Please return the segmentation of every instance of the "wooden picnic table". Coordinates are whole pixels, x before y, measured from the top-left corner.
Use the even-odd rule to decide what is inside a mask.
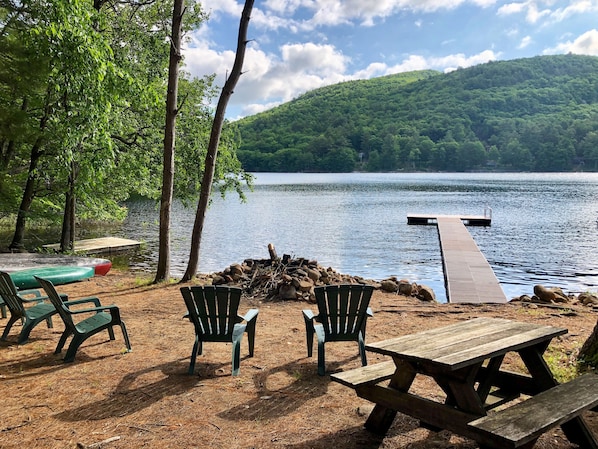
[[[542,356],[553,338],[567,333],[566,329],[556,327],[489,318],[478,318],[450,325],[365,345],[367,350],[392,357],[395,366],[388,362],[339,373],[333,374],[331,379],[356,389],[359,396],[376,404],[364,425],[368,430],[383,435],[387,433],[398,411],[420,420],[422,426],[435,430],[445,429],[492,447],[496,442],[482,431],[467,424],[486,415],[488,410],[511,401],[523,394],[532,396],[559,385]],[[598,444],[580,415],[561,421],[561,426],[568,438],[583,447],[596,448]],[[447,395],[443,403],[421,396],[409,391],[417,375],[430,376]],[[500,369],[505,356],[509,351],[519,354],[530,375],[516,373]],[[380,381],[390,379],[388,385]]]

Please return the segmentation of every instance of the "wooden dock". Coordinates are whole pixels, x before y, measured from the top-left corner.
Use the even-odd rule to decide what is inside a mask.
[[[442,215],[420,214],[409,214],[407,217],[408,224],[419,225],[436,225],[439,217],[455,217],[450,215]],[[476,226],[490,226],[492,220],[491,213],[479,216],[469,215],[462,215],[458,217],[465,225]]]
[[[142,242],[116,237],[105,237],[101,238],[78,240],[74,242],[74,252],[80,254],[112,254],[139,248]],[[42,246],[44,249],[58,251],[60,248],[60,244],[48,244]]]
[[[452,303],[506,303],[507,299],[490,265],[465,227],[464,218],[459,216],[433,215],[434,222],[438,228],[445,281],[447,300]]]

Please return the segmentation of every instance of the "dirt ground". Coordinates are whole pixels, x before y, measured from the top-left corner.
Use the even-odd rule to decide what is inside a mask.
[[[296,449],[319,448],[401,448],[422,449],[441,448],[474,449],[477,443],[445,432],[436,433],[419,427],[416,420],[399,413],[386,437],[375,436],[362,428],[371,405],[355,395],[355,391],[316,374],[317,357],[306,358],[305,330],[301,310],[314,305],[295,301],[271,302],[243,300],[241,313],[254,306],[260,309],[257,325],[255,357],[247,358],[247,339],[242,340],[240,376],[231,377],[231,344],[207,343],[198,359],[194,376],[187,373],[194,334],[190,323],[182,318],[186,310],[177,284],[150,286],[149,281],[124,272],[112,271],[106,276],[58,288],[72,299],[92,295],[99,296],[103,304],[118,304],[130,335],[133,351],[126,354],[120,329],[115,329],[116,341],[108,341],[106,332],[92,337],[79,350],[74,363],[66,364],[53,352],[63,327],[57,315],[52,330],[41,324],[34,329],[28,343],[19,346],[15,342],[20,325],[12,330],[7,342],[0,342],[0,389],[3,403],[0,409],[0,448],[206,448],[281,448]],[[518,304],[496,305],[466,305],[432,304],[376,291],[371,304],[375,316],[368,321],[367,340],[371,342],[481,316],[496,317],[547,324],[567,328],[569,333],[552,342],[547,357],[555,372],[563,373],[571,370],[577,352],[596,324],[597,314],[590,309],[567,310]],[[356,343],[328,343],[326,347],[328,373],[360,366]],[[559,449],[576,447],[567,443],[559,428],[542,436],[535,447]],[[424,379],[416,382],[415,390],[432,398],[443,397],[432,383]],[[598,434],[598,414],[587,412],[591,430]],[[513,358],[507,360],[510,369],[523,370],[521,362]],[[368,363],[382,361],[383,357],[370,353]]]

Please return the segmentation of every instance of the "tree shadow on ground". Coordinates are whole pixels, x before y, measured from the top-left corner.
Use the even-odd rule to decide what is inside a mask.
[[[404,449],[474,449],[478,447],[475,442],[468,440],[458,442],[454,441],[453,435],[447,431],[436,432],[420,428],[419,421],[406,415],[398,414],[396,420],[386,436],[378,435],[367,430],[362,426],[348,428],[310,440],[285,445],[285,449],[328,449],[332,447],[347,449],[376,449],[386,447],[400,447]],[[401,443],[397,443],[396,438],[401,439]]]
[[[19,359],[8,362],[0,362],[0,370],[3,374],[3,379],[20,379],[30,377],[42,376],[62,369],[68,368],[72,364],[63,362],[65,351],[59,354],[54,354],[54,348],[50,352],[45,348],[43,354],[41,351],[34,354],[26,355]],[[86,355],[84,349],[77,352],[75,363],[80,364],[121,356],[117,353],[112,353],[101,356],[90,357]],[[104,344],[106,341],[88,344],[85,347],[90,347]],[[29,345],[35,345],[35,339],[26,343]],[[5,346],[12,346],[12,342]],[[18,346],[15,342],[13,346]]]
[[[110,397],[72,409],[64,411],[56,415],[59,420],[70,421],[98,420],[110,418],[126,416],[148,407],[166,397],[180,395],[197,385],[202,379],[198,375],[191,376],[187,374],[187,357],[176,361],[154,366],[132,373],[125,375],[116,387]],[[225,365],[218,365],[214,364],[203,368],[213,373],[223,371],[219,368]],[[155,376],[160,376],[159,380],[153,382],[144,380],[144,376],[151,378]],[[211,377],[219,377],[217,374]]]
[[[219,413],[219,417],[230,420],[252,420],[271,419],[286,415],[296,410],[308,401],[326,394],[330,381],[329,376],[317,376],[317,366],[309,358],[309,361],[295,361],[263,371],[253,376],[253,381],[257,391],[256,397],[245,403]],[[333,371],[354,357],[350,359],[329,363],[328,368]]]

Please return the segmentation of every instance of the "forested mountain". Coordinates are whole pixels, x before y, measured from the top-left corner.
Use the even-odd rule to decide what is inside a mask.
[[[582,56],[568,54],[488,63],[444,74],[431,71],[412,72],[366,80],[350,81],[318,89],[268,111],[237,121],[242,141],[238,155],[245,170],[285,172],[312,171],[345,172],[356,170],[381,171],[409,170],[452,171],[487,170],[542,171],[598,170],[598,57]]]

